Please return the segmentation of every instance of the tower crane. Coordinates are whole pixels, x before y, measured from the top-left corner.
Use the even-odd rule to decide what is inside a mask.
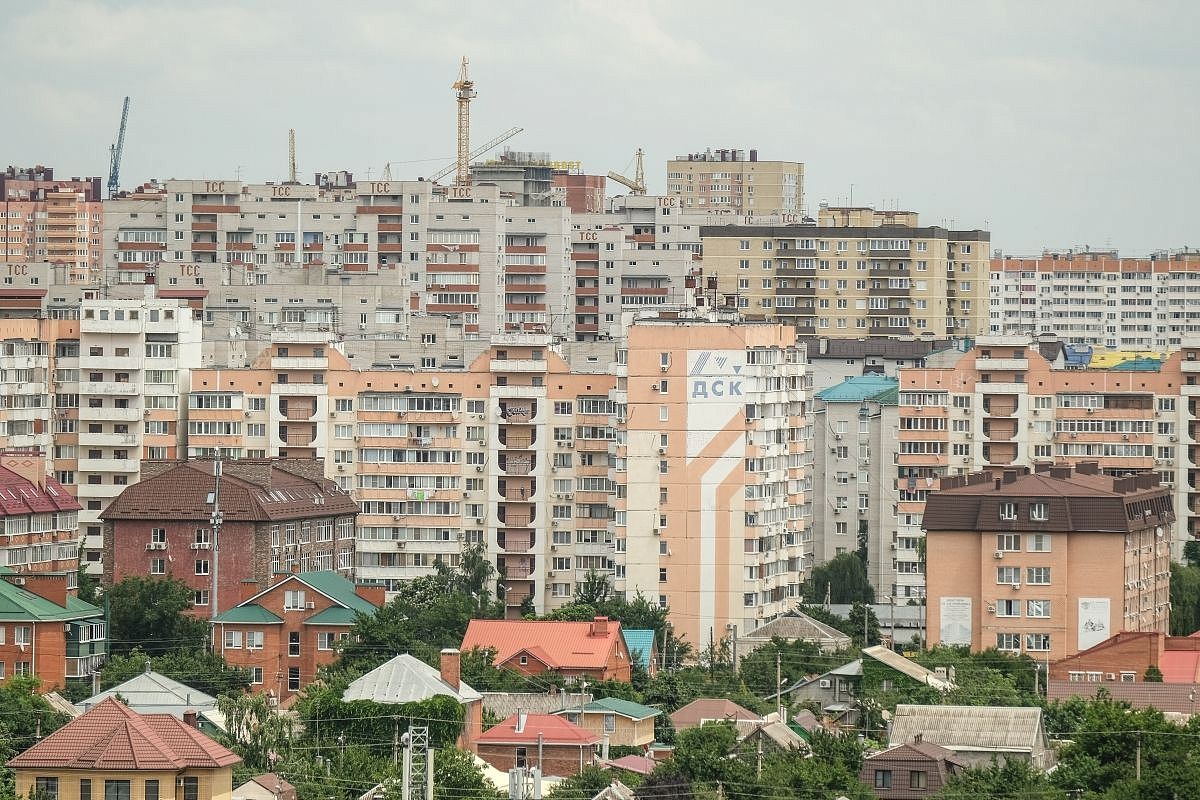
[[[468,164],[484,154],[510,139],[523,131],[522,127],[513,127],[469,153],[466,160]],[[442,169],[430,176],[429,180],[435,182],[458,169],[460,161],[456,162]],[[460,182],[456,177],[456,184]]]
[[[458,79],[452,86],[456,93],[458,114],[457,115],[457,156],[455,185],[466,185],[470,183],[469,164],[470,160],[469,107],[470,101],[477,96],[474,85],[468,74],[468,60],[465,55],[462,60]]]
[[[638,148],[635,155],[635,176],[632,180],[625,176],[614,171],[608,171],[607,177],[629,188],[633,195],[646,195],[646,187],[644,177],[644,149]]]
[[[130,97],[126,96],[124,100],[117,140],[115,144],[110,146],[110,167],[107,185],[107,194],[109,199],[113,198],[119,190],[119,175],[130,103]]]

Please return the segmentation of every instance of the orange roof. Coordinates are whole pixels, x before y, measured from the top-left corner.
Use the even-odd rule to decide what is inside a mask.
[[[527,714],[522,732],[516,730],[519,714],[514,714],[499,724],[490,728],[476,739],[477,744],[537,744],[540,733],[544,745],[562,745],[581,746],[594,745],[600,741],[599,736],[570,722],[564,718],[556,715],[542,714]]]
[[[1200,682],[1200,652],[1195,651],[1166,649],[1162,652],[1159,658],[1159,667],[1165,683],[1195,683]]]
[[[490,649],[495,651],[494,663],[499,664],[509,661],[513,656],[525,653],[553,669],[602,669],[606,667],[614,647],[625,650],[619,622],[600,618],[590,622],[514,620],[471,620],[461,645],[461,650]]]
[[[141,715],[114,698],[107,698],[84,714],[60,728],[32,747],[7,762],[7,766],[17,768],[112,770],[178,770],[188,768],[215,768],[233,765],[241,761],[240,757],[170,714]]]

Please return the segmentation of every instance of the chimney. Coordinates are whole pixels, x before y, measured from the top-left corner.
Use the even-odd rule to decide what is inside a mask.
[[[460,686],[460,677],[461,655],[459,650],[455,648],[445,648],[440,651],[439,670],[441,679],[457,691]]]
[[[1018,476],[1017,470],[1013,469],[1007,469],[1003,471],[1003,483],[1007,485],[1015,482]]]
[[[385,603],[386,598],[384,586],[371,584],[357,584],[355,587],[355,592],[358,596],[377,607],[382,607]]]
[[[527,711],[518,708],[517,714],[517,718],[515,726],[515,733],[524,733],[527,720]]]
[[[186,710],[183,715],[183,721],[185,725],[194,728],[199,728],[197,711],[191,710]]]
[[[260,584],[256,581],[247,579],[240,582],[239,587],[239,602],[243,602],[250,599],[259,593]]]
[[[1075,470],[1078,474],[1087,475],[1097,475],[1099,471],[1099,466],[1098,461],[1093,460],[1079,461],[1075,466]]]
[[[914,735],[913,742],[916,744],[921,744],[923,741],[923,733],[918,732]]]
[[[13,472],[33,484],[40,490],[45,490],[46,468],[45,452],[37,448],[29,449],[6,449],[0,452],[0,466]]]
[[[1072,469],[1070,465],[1053,465],[1050,470],[1050,477],[1056,479],[1066,480],[1071,478],[1072,474]]]
[[[608,634],[608,618],[605,616],[597,616],[593,619],[591,634],[598,637],[606,637]]]
[[[67,575],[63,573],[23,573],[9,577],[11,583],[14,578],[19,578],[21,587],[45,600],[63,608],[68,605],[68,598],[75,595],[75,592],[67,588]]]

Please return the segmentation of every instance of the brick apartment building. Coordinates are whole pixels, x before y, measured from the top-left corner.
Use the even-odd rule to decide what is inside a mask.
[[[118,495],[104,512],[104,580],[107,585],[132,575],[179,578],[195,591],[195,615],[211,616],[214,499],[218,500],[223,518],[220,533],[219,592],[217,610],[234,606],[249,594],[267,589],[277,573],[335,570],[346,575],[352,574],[357,506],[347,494],[321,476],[321,462],[303,459],[247,459],[223,463],[218,496],[212,461],[144,462],[143,479]]]
[[[1092,647],[1118,631],[1166,631],[1169,613],[1170,552],[1168,534],[1174,518],[1169,490],[1161,486],[1154,472],[1118,478],[1100,474],[1096,462],[1081,462],[1074,467],[1041,465],[1036,470],[1008,469],[999,476],[983,473],[944,479],[926,505],[928,602],[927,642],[970,646],[976,652],[988,648],[1025,653],[1041,661],[1053,661]]]

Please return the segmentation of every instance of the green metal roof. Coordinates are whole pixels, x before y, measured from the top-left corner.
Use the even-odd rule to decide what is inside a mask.
[[[655,631],[648,629],[627,629],[622,627],[622,634],[627,647],[634,659],[645,669],[649,670],[655,639]]]
[[[248,604],[235,607],[218,615],[214,621],[218,622],[237,623],[274,624],[283,622],[281,618],[257,604]]]
[[[1154,358],[1135,358],[1115,365],[1110,368],[1113,371],[1151,371],[1156,372],[1161,371],[1162,361]]]
[[[354,624],[356,614],[353,610],[332,606],[304,620],[304,624],[333,625],[342,625],[349,626]]]
[[[584,711],[594,713],[611,712],[637,720],[650,718],[660,714],[661,710],[634,702],[616,698],[608,697],[591,702],[584,706]]]
[[[101,617],[103,613],[102,609],[73,597],[68,597],[67,606],[60,606],[6,580],[0,580],[0,621],[67,621],[91,617]]]
[[[898,401],[898,378],[874,374],[869,374],[848,378],[841,383],[817,393],[817,397],[826,402],[849,402],[860,403],[869,400],[886,405],[895,405]]]
[[[296,576],[299,580],[338,603],[353,611],[357,611],[366,614],[374,614],[377,609],[373,604],[361,597],[355,592],[353,583],[334,571],[299,572]]]

